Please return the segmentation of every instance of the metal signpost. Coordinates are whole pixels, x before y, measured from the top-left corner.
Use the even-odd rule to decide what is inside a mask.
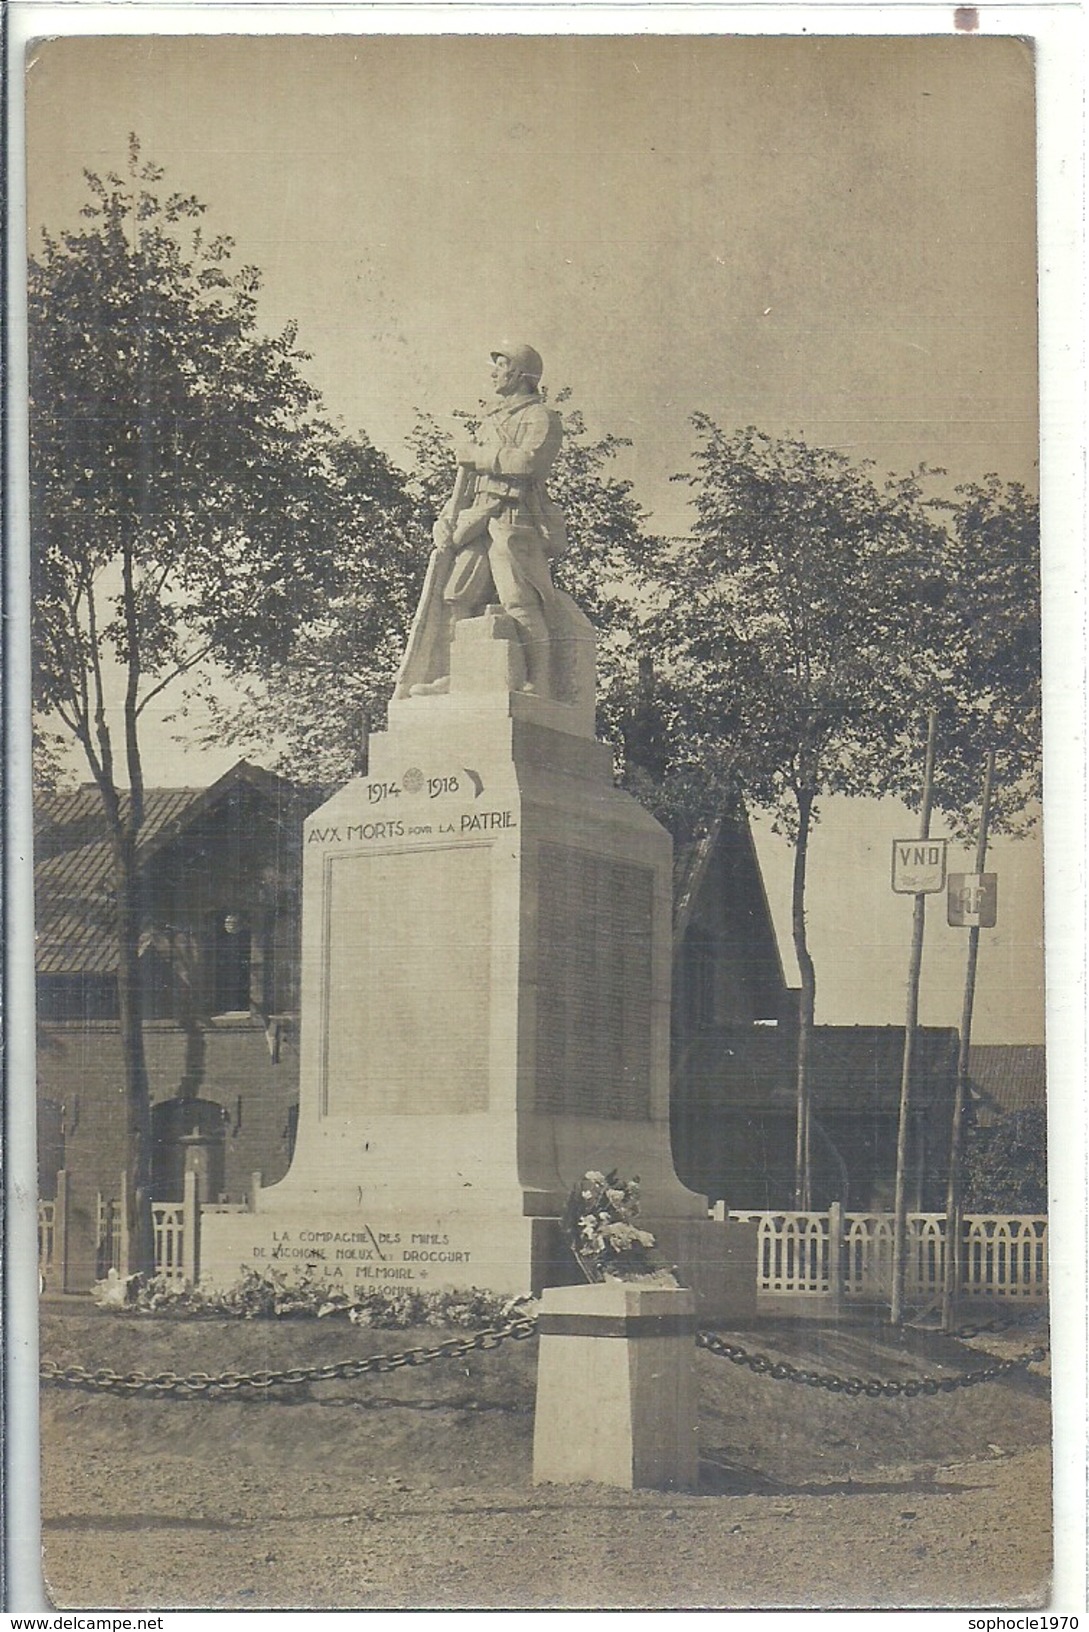
[[[900,1325],[903,1315],[906,1226],[906,1193],[905,1176],[908,1132],[910,1116],[912,1056],[918,1017],[918,999],[922,961],[926,895],[942,890],[945,880],[946,841],[931,839],[929,831],[932,805],[936,740],[936,710],[929,712],[919,839],[894,842],[892,884],[895,891],[914,894],[913,929],[908,988],[897,1141],[894,1210],[893,1275],[890,1318],[893,1325]]]
[[[961,1173],[969,1079],[969,1054],[980,928],[993,928],[997,920],[997,875],[985,872],[996,753],[988,752],[981,797],[981,815],[976,854],[976,873],[950,875],[947,913],[949,925],[970,929],[951,1138],[946,1210],[946,1242],[944,1262],[942,1309],[942,1330],[952,1332],[960,1286],[960,1248],[962,1205]]]

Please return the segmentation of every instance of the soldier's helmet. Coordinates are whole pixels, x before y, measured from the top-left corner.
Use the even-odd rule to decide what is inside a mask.
[[[493,361],[500,355],[506,357],[517,371],[536,382],[540,380],[543,370],[543,362],[539,353],[532,347],[526,344],[503,341],[491,348],[490,356]]]

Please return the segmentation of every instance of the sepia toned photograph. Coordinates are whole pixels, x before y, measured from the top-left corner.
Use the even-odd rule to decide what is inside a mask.
[[[36,1151],[41,1545],[45,1598],[57,1610],[893,1610],[1054,1608],[1049,1101],[1056,1091],[1045,1031],[1043,685],[1036,49],[962,9],[928,34],[121,33],[32,39],[25,57],[29,652],[33,774]]]

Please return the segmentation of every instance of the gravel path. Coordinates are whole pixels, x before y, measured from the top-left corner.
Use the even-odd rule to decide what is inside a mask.
[[[1022,1605],[1042,1602],[1048,1571],[1048,1454],[1041,1449],[994,1462],[945,1468],[923,1483],[911,1469],[879,1480],[758,1496],[630,1496],[597,1486],[566,1489],[392,1488],[387,1481],[364,1476],[352,1488],[299,1469],[275,1484],[245,1476],[225,1458],[213,1482],[194,1490],[191,1465],[181,1458],[165,1458],[143,1476],[138,1502],[107,1499],[87,1477],[50,1482],[63,1509],[45,1520],[47,1572],[54,1602],[64,1607],[413,1607],[829,1607]]]
[[[753,1376],[709,1355],[700,1355],[702,1486],[699,1495],[531,1485],[533,1343],[362,1383],[321,1385],[299,1400],[160,1400],[44,1390],[44,1546],[51,1596],[62,1608],[455,1607],[963,1607],[1040,1605],[1046,1599],[1050,1545],[1050,1468],[1046,1377],[1025,1376],[925,1402],[852,1401]],[[42,1348],[96,1363],[128,1343],[151,1369],[219,1369],[289,1348],[302,1365],[365,1341],[370,1352],[410,1346],[420,1335],[321,1328],[136,1327],[86,1316],[56,1316]],[[943,1339],[927,1345],[925,1368],[902,1350],[922,1341],[847,1333],[781,1333],[777,1348],[764,1330],[741,1340],[826,1365],[865,1342],[878,1375],[967,1368],[979,1358]]]

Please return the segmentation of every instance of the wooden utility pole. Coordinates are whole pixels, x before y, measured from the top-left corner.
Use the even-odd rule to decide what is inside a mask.
[[[942,1331],[952,1331],[960,1288],[960,1246],[962,1227],[962,1168],[969,1079],[969,1055],[980,929],[977,924],[970,927],[960,1034],[947,1187],[945,1253],[943,1270]],[[996,753],[992,748],[987,757],[981,800],[981,814],[976,853],[976,873],[981,876],[985,872]]]
[[[893,1250],[893,1277],[890,1320],[895,1325],[902,1323],[906,1248],[906,1170],[907,1144],[911,1105],[911,1080],[912,1060],[918,1015],[918,1000],[924,936],[926,893],[917,892],[914,898],[912,947],[909,967],[907,1007],[901,1081],[896,1160]],[[920,829],[920,840],[929,840],[936,740],[936,711],[932,709],[929,714]]]

